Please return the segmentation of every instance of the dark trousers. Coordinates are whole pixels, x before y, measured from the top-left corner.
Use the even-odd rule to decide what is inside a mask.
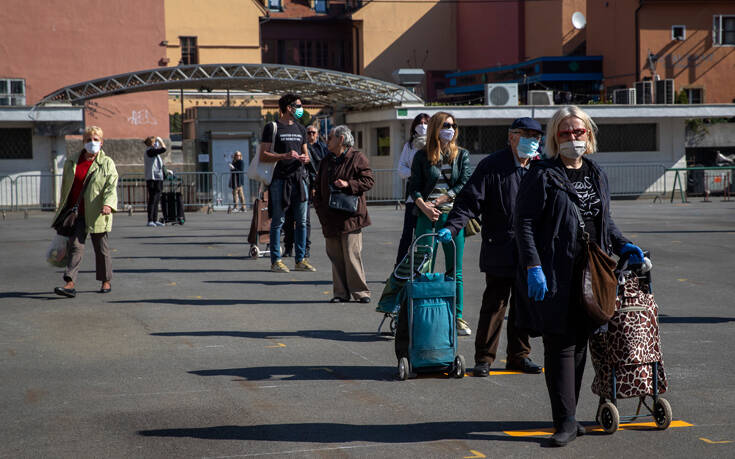
[[[162,191],[163,189],[163,180],[146,180],[148,196],[147,208],[148,218],[148,222],[153,221],[154,222],[158,221],[158,209]]]
[[[293,256],[294,234],[294,229],[295,227],[293,213],[291,212],[286,212],[283,229],[284,233],[284,243],[285,253],[291,253]],[[310,258],[310,247],[311,243],[310,238],[311,229],[310,218],[310,207],[308,207],[306,214],[306,227],[305,258]],[[311,205],[311,201],[309,201],[309,206]]]
[[[64,281],[76,283],[77,276],[83,257],[87,233],[83,215],[79,215],[74,228],[74,234],[70,237],[69,244],[69,260],[63,276]],[[108,241],[108,232],[102,233],[92,233],[91,237],[95,254],[96,278],[100,282],[111,281],[112,276],[111,259]]]
[[[502,328],[506,311],[508,309],[507,334],[507,362],[517,361],[528,356],[531,351],[528,334],[516,328],[515,323],[516,295],[514,288],[514,278],[497,277],[486,273],[486,288],[483,295],[475,343],[475,364],[487,363],[491,365],[496,358]]]
[[[417,216],[413,214],[415,207],[414,202],[406,202],[405,207],[403,227],[403,231],[400,239],[397,256],[395,264],[398,265],[403,259],[408,252],[411,243],[413,239],[414,231],[416,224]]]

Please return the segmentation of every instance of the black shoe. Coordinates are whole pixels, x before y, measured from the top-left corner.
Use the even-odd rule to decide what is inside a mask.
[[[490,364],[486,362],[482,362],[482,363],[476,365],[473,370],[473,376],[478,377],[487,377],[489,374],[490,368]]]
[[[67,289],[68,288],[59,287],[54,288],[54,292],[58,295],[70,298],[74,298],[76,296],[76,292],[75,288]]]
[[[584,426],[581,423],[577,422],[577,438],[586,434],[586,430]]]
[[[508,361],[506,364],[506,369],[509,370],[521,371],[521,372],[529,374],[537,374],[542,373],[543,367],[533,363],[531,359],[527,357],[521,359],[512,361]]]
[[[370,303],[370,297],[362,297],[357,300],[360,303]]]
[[[551,446],[561,447],[565,446],[570,442],[576,439],[579,427],[580,426],[573,417],[571,417],[560,423],[559,429],[558,427],[555,432],[551,437],[549,441]]]
[[[349,300],[350,299],[338,297],[334,297],[328,302],[333,303],[348,302]]]
[[[110,292],[111,291],[111,287],[107,288],[100,288],[99,293],[105,294]]]

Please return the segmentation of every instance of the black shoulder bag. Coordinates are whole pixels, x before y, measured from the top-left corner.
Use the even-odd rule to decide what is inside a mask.
[[[79,207],[80,203],[83,198],[84,192],[89,181],[96,171],[96,170],[86,177],[81,190],[75,204],[70,208],[68,207],[62,211],[52,224],[52,228],[56,230],[57,234],[66,237],[71,237],[74,232],[74,227],[79,214]]]

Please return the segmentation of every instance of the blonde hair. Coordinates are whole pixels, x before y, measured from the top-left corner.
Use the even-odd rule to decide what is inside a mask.
[[[152,146],[154,143],[156,139],[156,137],[154,136],[150,136],[144,139],[144,144],[147,146]]]
[[[427,158],[430,164],[435,165],[440,164],[442,152],[439,136],[439,132],[442,128],[443,123],[450,117],[456,122],[454,116],[446,112],[436,112],[429,120],[427,130],[427,140],[424,148],[427,153]],[[457,128],[451,141],[447,144],[446,148],[449,154],[449,163],[452,164],[458,153],[458,147],[455,142],[458,136],[458,128]]]
[[[596,139],[597,127],[588,114],[576,106],[566,106],[558,110],[552,117],[547,125],[546,138],[544,149],[546,157],[554,159],[559,155],[559,142],[557,134],[559,127],[564,119],[571,117],[575,117],[581,120],[584,124],[587,131],[587,149],[585,154],[594,154],[597,150],[597,143]]]
[[[85,138],[92,135],[97,135],[101,138],[103,138],[103,131],[100,127],[96,126],[90,126],[85,129],[83,137]]]

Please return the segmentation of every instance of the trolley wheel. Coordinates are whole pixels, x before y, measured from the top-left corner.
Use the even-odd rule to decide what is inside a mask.
[[[654,403],[653,409],[653,416],[658,430],[664,430],[668,428],[672,420],[672,410],[670,404],[666,399],[662,398],[658,398]]]
[[[400,357],[398,364],[398,376],[401,381],[404,381],[408,379],[410,371],[409,368],[409,363],[407,357]]]
[[[618,429],[620,421],[619,413],[616,406],[611,402],[607,401],[601,405],[598,410],[598,421],[602,427],[604,432],[608,434],[612,434]]]
[[[251,245],[249,252],[250,257],[253,258],[257,259],[259,257],[260,253],[259,249],[258,249],[257,245]]]
[[[465,374],[466,365],[464,357],[459,354],[455,357],[451,375],[451,376],[455,378],[463,378]]]

